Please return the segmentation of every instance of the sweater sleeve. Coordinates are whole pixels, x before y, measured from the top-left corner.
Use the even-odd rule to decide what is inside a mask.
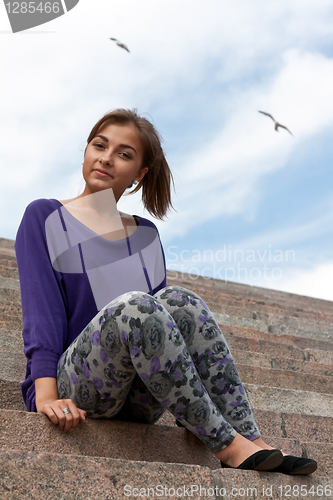
[[[42,377],[57,377],[57,363],[63,351],[67,336],[67,327],[66,296],[62,280],[61,273],[53,269],[48,252],[45,230],[45,219],[56,209],[50,200],[36,200],[27,207],[18,230],[15,244],[21,291],[23,327],[24,352],[31,364],[31,377],[33,381]]]

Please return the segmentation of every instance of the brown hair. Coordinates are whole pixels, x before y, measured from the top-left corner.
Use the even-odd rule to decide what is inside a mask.
[[[143,159],[141,168],[148,167],[148,171],[138,184],[129,194],[139,191],[142,186],[142,201],[148,212],[156,218],[161,219],[165,216],[169,208],[173,208],[171,200],[171,182],[174,187],[174,182],[173,177],[162,148],[160,135],[152,124],[145,118],[139,116],[136,109],[131,110],[127,109],[117,109],[107,113],[94,125],[88,137],[87,141],[88,145],[94,138],[102,126],[113,123],[124,125],[131,124],[135,126],[138,131],[143,149]]]

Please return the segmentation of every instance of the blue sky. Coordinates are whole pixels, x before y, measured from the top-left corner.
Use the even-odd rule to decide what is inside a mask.
[[[333,122],[333,6],[330,0],[237,0],[231,2],[224,0],[116,0],[81,1],[67,14],[47,24],[16,34],[11,33],[4,5],[0,5],[0,46],[2,66],[0,113],[1,135],[0,236],[13,239],[25,208],[30,201],[39,198],[65,199],[78,195],[82,186],[81,165],[86,139],[93,124],[107,111],[117,107],[136,108],[143,114],[148,113],[164,139],[164,148],[175,177],[176,191],[173,200],[176,209],[165,222],[156,221],[164,245],[168,269],[235,281],[333,300],[333,260],[332,253],[333,193],[332,144]],[[147,216],[141,207],[139,195],[134,195],[119,203],[119,210]],[[294,138],[284,130],[275,131],[273,122],[257,110],[267,111],[293,132]],[[127,53],[109,40],[112,35],[127,44],[131,52]]]

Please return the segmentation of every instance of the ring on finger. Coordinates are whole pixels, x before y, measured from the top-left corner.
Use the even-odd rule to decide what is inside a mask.
[[[66,415],[71,413],[70,409],[67,407],[63,409],[63,413]]]

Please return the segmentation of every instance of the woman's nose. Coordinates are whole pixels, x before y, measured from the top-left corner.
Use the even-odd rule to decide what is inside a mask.
[[[110,153],[107,153],[100,157],[99,161],[101,164],[110,165],[113,163],[112,156]]]

